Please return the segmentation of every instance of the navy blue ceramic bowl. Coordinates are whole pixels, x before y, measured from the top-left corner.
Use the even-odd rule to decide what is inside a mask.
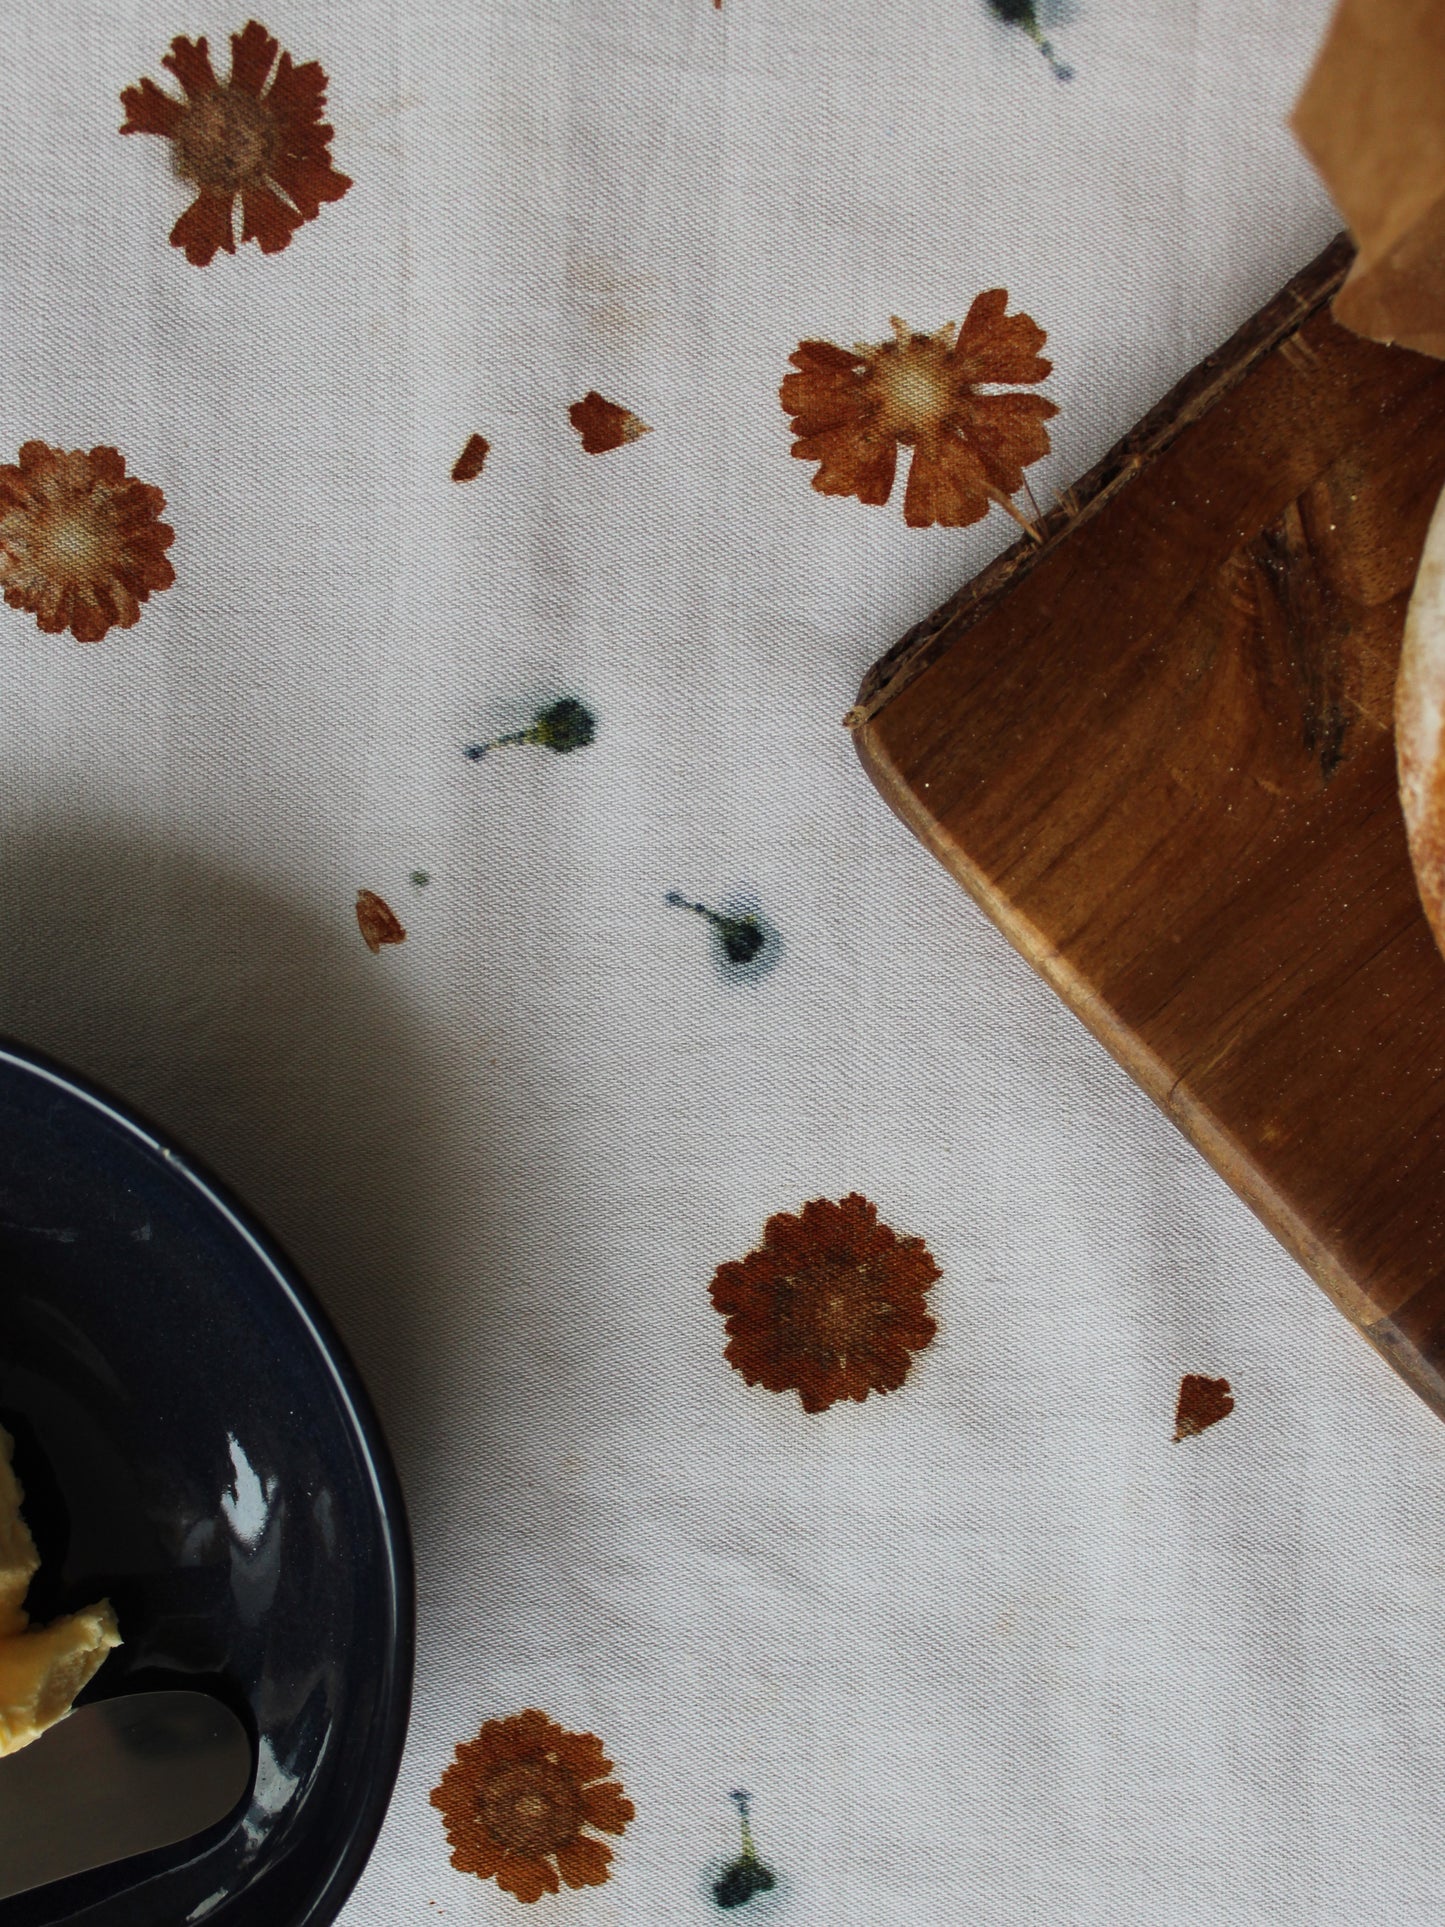
[[[226,1698],[250,1725],[258,1749],[254,1788],[234,1817],[191,1842],[0,1903],[2,1927],[182,1927],[323,1927],[334,1920],[365,1864],[393,1788],[409,1713],[414,1635],[411,1558],[402,1499],[377,1419],[335,1334],[284,1259],[211,1178],[121,1107],[64,1071],[12,1046],[0,1046],[0,1420],[10,1431],[43,1564],[30,1598],[39,1618],[110,1595],[126,1644],[108,1660],[87,1699],[169,1684],[199,1687]]]

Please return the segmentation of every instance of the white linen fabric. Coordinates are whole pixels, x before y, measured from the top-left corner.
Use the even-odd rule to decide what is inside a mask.
[[[1445,1767],[1445,1434],[883,807],[839,724],[867,664],[1013,537],[1011,523],[912,531],[900,513],[812,492],[776,394],[799,340],[881,341],[894,314],[931,330],[997,285],[1049,331],[1053,454],[1029,473],[1045,502],[1327,242],[1338,221],[1283,125],[1325,23],[1326,0],[1091,0],[1047,24],[1071,82],[980,0],[268,0],[264,24],[329,75],[334,161],[355,185],[273,257],[249,245],[198,270],[165,240],[187,197],[157,139],[119,137],[120,98],[180,33],[208,34],[219,63],[245,16],[204,0],[5,0],[8,111],[0,122],[0,462],[33,437],[70,449],[110,443],[166,495],[177,583],[94,647],[1,608],[0,1027],[105,1081],[212,1162],[288,1246],[341,1325],[380,1404],[409,1493],[420,1568],[416,1718],[396,1800],[345,1927],[427,1920],[676,1923],[769,1918],[814,1927],[1434,1922]],[[710,1277],[756,1245],[769,1214],[858,1190],[935,1254],[937,1335],[899,1391],[812,1415],[729,1368]],[[429,1789],[480,1723],[531,1707],[602,1740],[636,1808],[607,1883],[534,1908],[453,1869]],[[704,903],[755,902],[782,940],[771,971],[729,981],[703,921],[666,905],[671,890]],[[598,723],[586,751],[461,753],[569,695]],[[746,1787],[774,1889],[724,1917],[709,1882],[738,1849],[730,1789]],[[1183,1371],[1229,1376],[1239,1408],[1199,1440],[1170,1443]],[[583,454],[566,410],[594,387],[653,431],[608,455]],[[408,940],[369,955],[353,918],[360,887],[393,905]],[[478,481],[448,477],[472,431],[493,448]]]

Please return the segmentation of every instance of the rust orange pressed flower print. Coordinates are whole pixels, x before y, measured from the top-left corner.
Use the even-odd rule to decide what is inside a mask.
[[[362,937],[371,953],[378,954],[383,944],[397,944],[405,941],[407,933],[394,911],[379,895],[368,889],[362,889],[357,892],[356,917]]]
[[[573,1888],[602,1885],[610,1878],[611,1848],[587,1829],[621,1835],[636,1813],[621,1784],[609,1778],[612,1766],[595,1734],[569,1732],[535,1709],[514,1716],[486,1722],[475,1740],[460,1745],[429,1800],[442,1814],[455,1869],[495,1881],[522,1902],[536,1902],[546,1892],[560,1892],[559,1877]]]
[[[52,635],[68,630],[81,642],[97,642],[113,627],[128,628],[137,622],[143,601],[174,583],[174,570],[165,552],[175,539],[173,530],[158,519],[166,504],[161,489],[127,476],[125,460],[115,448],[100,446],[88,451],[66,451],[32,440],[20,447],[17,464],[0,466],[0,580],[7,604],[33,613],[41,630]]]
[[[330,164],[331,127],[322,121],[328,80],[317,61],[296,65],[267,30],[254,20],[233,36],[230,80],[221,84],[211,65],[207,40],[176,37],[162,63],[180,84],[185,98],[179,101],[146,78],[121,93],[127,117],[120,132],[157,134],[172,142],[175,172],[198,190],[197,198],[171,229],[170,241],[196,266],[207,266],[220,250],[234,254],[233,210],[238,195],[242,206],[242,241],[256,240],[264,253],[281,252],[301,225],[316,218],[323,203],[338,201],[353,183]]]
[[[914,1353],[928,1345],[938,1329],[927,1308],[927,1290],[942,1275],[921,1237],[901,1236],[879,1221],[877,1207],[856,1192],[837,1202],[819,1199],[805,1204],[800,1214],[777,1213],[766,1222],[761,1246],[742,1260],[719,1265],[710,1288],[713,1303],[726,1320],[728,1340],[724,1355],[748,1382],[776,1392],[797,1391],[806,1412],[819,1413],[841,1399],[864,1400],[870,1393],[895,1390],[906,1380]]]
[[[597,391],[593,390],[582,400],[569,406],[569,419],[581,438],[584,451],[595,454],[610,452],[651,432],[649,426],[630,411],[602,397]]]
[[[977,295],[960,329],[950,323],[934,334],[917,334],[895,317],[893,341],[847,349],[822,340],[803,341],[789,359],[795,370],[781,384],[780,400],[792,419],[795,458],[819,463],[811,485],[824,494],[853,495],[867,505],[886,505],[893,490],[899,446],[913,450],[904,500],[904,517],[909,526],[965,526],[983,518],[992,500],[1012,511],[1011,498],[1024,484],[1024,468],[1050,451],[1044,422],[1059,412],[1055,404],[1039,394],[983,392],[997,385],[1034,384],[1048,377],[1052,364],[1037,353],[1048,337],[1026,313],[1007,315],[1008,292],[999,288]]]

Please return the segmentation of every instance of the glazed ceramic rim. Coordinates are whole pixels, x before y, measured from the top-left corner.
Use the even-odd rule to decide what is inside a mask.
[[[388,1603],[391,1633],[384,1656],[379,1704],[370,1724],[378,1737],[375,1763],[353,1813],[345,1846],[309,1903],[275,1927],[330,1927],[354,1890],[369,1861],[395,1792],[410,1721],[415,1667],[416,1618],[414,1558],[406,1503],[380,1420],[343,1340],[292,1262],[252,1214],[204,1164],[102,1087],[28,1046],[0,1036],[0,1062],[48,1083],[89,1106],[166,1162],[230,1228],[255,1257],[292,1311],[330,1376],[364,1464],[376,1510],[386,1568],[377,1585]]]

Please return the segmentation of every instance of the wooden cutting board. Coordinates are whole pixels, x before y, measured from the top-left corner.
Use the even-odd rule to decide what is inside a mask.
[[[892,807],[1424,1399],[1445,1417],[1445,968],[1417,900],[1397,795],[1392,724],[1393,679],[1409,595],[1433,505],[1445,482],[1445,363],[1361,339],[1334,325],[1327,307],[1351,260],[1342,239],[1184,381],[1042,520],[1042,542],[1020,541],[874,666],[849,719],[865,768]]]

